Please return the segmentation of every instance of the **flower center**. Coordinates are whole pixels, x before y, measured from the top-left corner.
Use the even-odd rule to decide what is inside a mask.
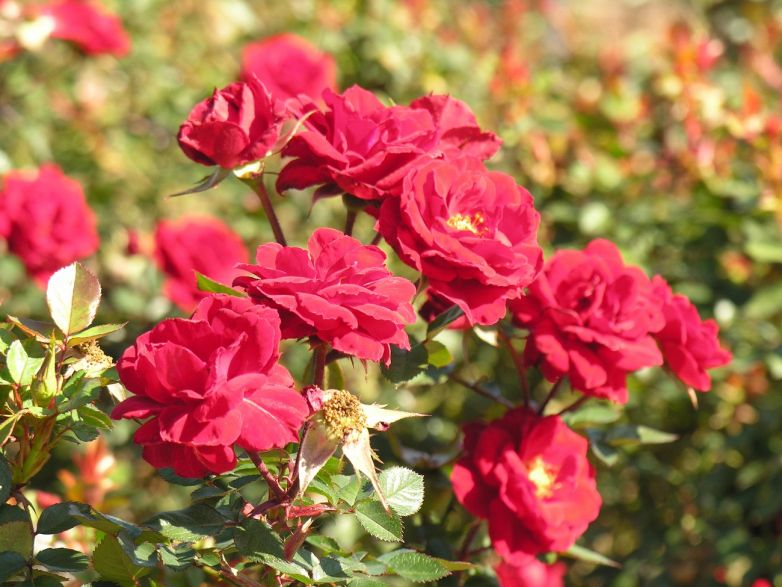
[[[342,439],[351,432],[358,432],[366,426],[366,417],[357,398],[349,392],[342,390],[336,390],[327,401],[323,404],[322,411],[323,420],[330,435],[336,438]]]
[[[528,467],[528,478],[535,486],[536,497],[543,499],[550,497],[552,495],[556,479],[556,473],[543,461],[542,457],[537,456]]]
[[[447,220],[447,225],[457,230],[471,232],[472,234],[479,235],[483,234],[486,230],[485,225],[485,218],[481,212],[477,212],[472,215],[455,214]]]

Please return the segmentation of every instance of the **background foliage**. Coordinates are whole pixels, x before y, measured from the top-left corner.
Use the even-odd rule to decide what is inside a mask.
[[[657,448],[619,450],[614,467],[599,466],[604,510],[585,538],[587,544],[624,565],[618,570],[579,563],[572,566],[568,585],[678,585],[747,584],[760,575],[782,583],[782,428],[782,236],[781,56],[782,3],[774,1],[677,0],[606,2],[422,0],[293,0],[286,2],[227,0],[138,0],[105,3],[121,16],[134,41],[131,55],[119,61],[111,57],[85,58],[65,43],[49,42],[40,53],[25,53],[0,65],[0,173],[53,160],[81,182],[98,217],[103,246],[92,264],[105,290],[99,322],[131,322],[127,328],[106,338],[104,347],[116,357],[140,331],[176,311],[160,292],[161,277],[149,258],[154,221],[194,213],[218,215],[242,235],[250,249],[272,237],[254,196],[233,181],[207,193],[172,199],[165,197],[201,179],[175,143],[176,130],[192,105],[237,76],[242,45],[277,32],[297,32],[336,56],[342,88],[356,83],[402,103],[430,91],[451,93],[471,105],[483,126],[500,134],[506,144],[492,166],[508,171],[533,193],[544,220],[540,241],[546,249],[581,245],[598,235],[619,243],[627,260],[662,275],[699,305],[702,315],[716,317],[735,359],[695,411],[683,389],[662,374],[635,378],[625,419],[679,434],[679,441]],[[379,443],[383,460],[404,463],[426,474],[427,498],[417,526],[405,538],[447,548],[447,536],[467,524],[467,514],[447,513],[448,479],[433,466],[456,451],[459,422],[493,410],[492,403],[453,384],[420,380],[400,389],[379,389],[360,367],[346,374],[347,386],[368,401],[392,401],[402,409],[435,414],[424,423],[403,423]],[[108,438],[113,453],[96,509],[136,520],[187,504],[187,491],[166,485],[128,444],[129,428],[119,425]],[[17,258],[0,256],[0,298],[7,314],[43,317],[43,296],[27,279]],[[293,193],[276,206],[289,234],[306,241],[305,225],[341,225],[337,201],[323,201],[313,208],[308,193]],[[89,480],[67,481],[77,465],[66,447],[36,481],[39,489],[84,500]],[[472,360],[512,398],[520,397],[512,367],[506,355],[490,349]],[[449,332],[445,342],[454,355],[474,353],[476,340]],[[362,534],[357,527],[340,525],[326,532],[347,544]],[[137,235],[142,254],[127,248]],[[368,233],[369,224],[357,226],[358,237]]]

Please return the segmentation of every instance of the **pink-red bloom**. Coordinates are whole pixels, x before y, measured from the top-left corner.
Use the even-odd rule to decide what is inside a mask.
[[[274,98],[285,101],[303,96],[313,101],[319,101],[324,90],[328,89],[332,90],[336,89],[336,66],[332,56],[321,52],[305,39],[293,34],[286,33],[270,37],[261,41],[249,44],[243,49],[241,79],[247,81],[254,75],[264,84]]]
[[[54,21],[54,28],[51,37],[73,42],[84,52],[91,55],[108,53],[120,57],[126,55],[130,49],[130,40],[118,17],[108,12],[99,4],[91,0],[58,0],[40,8],[40,14],[51,17]]]
[[[6,175],[0,197],[0,237],[4,239],[10,252],[16,255],[23,261],[28,273],[40,286],[44,286],[53,272],[62,267],[91,255],[97,250],[99,243],[95,217],[88,205],[79,183],[63,174],[59,167],[50,164],[42,166],[35,174],[15,170]]]
[[[179,129],[178,138],[179,144],[184,153],[195,162],[205,165],[217,165],[226,169],[232,169],[263,158],[272,148],[278,140],[281,127],[286,115],[282,103],[271,96],[265,86],[256,78],[251,76],[246,82],[237,82],[214,92],[212,96],[196,105]]]
[[[245,289],[254,301],[271,306],[280,312],[283,338],[317,337],[337,350],[362,359],[390,362],[390,344],[409,349],[409,342],[404,326],[416,320],[411,301],[416,287],[408,280],[391,275],[385,264],[386,256],[378,247],[362,245],[360,241],[329,228],[318,228],[309,239],[308,250],[271,243],[257,247],[256,264],[241,267],[254,275],[236,278],[234,284]]]
[[[239,236],[218,219],[202,217],[204,218],[183,218],[176,221],[160,221],[155,229],[155,260],[166,277],[164,285],[165,294],[184,311],[191,312],[195,307],[198,301],[208,295],[198,289],[196,271],[220,283],[230,284],[239,273],[235,266],[248,261],[248,252]]]
[[[588,440],[570,430],[558,416],[540,417],[530,410],[520,408],[509,412],[502,418],[487,424],[475,423],[465,426],[464,454],[454,467],[451,478],[456,498],[473,515],[488,520],[489,533],[494,549],[508,564],[527,564],[531,555],[551,551],[564,551],[570,548],[597,516],[601,505],[601,498],[596,487],[594,469],[587,459]]]
[[[414,109],[424,109],[431,114],[438,132],[437,137],[437,148],[446,157],[470,156],[485,160],[493,156],[501,146],[501,141],[495,134],[480,128],[474,115],[467,104],[459,100],[446,95],[429,95],[412,101],[410,107]]]
[[[201,301],[191,319],[167,319],[139,337],[134,345],[126,350],[117,366],[121,381],[134,396],[122,401],[112,412],[112,418],[149,419],[135,432],[134,441],[143,446],[143,458],[157,468],[171,467],[181,477],[198,477],[230,470],[236,465],[233,444],[252,452],[279,448],[298,439],[298,431],[310,412],[302,396],[293,389],[293,381],[286,369],[279,364],[280,318],[274,310],[253,303],[247,299],[224,295],[213,295]]]
[[[527,562],[515,566],[503,561],[495,569],[500,587],[564,587],[564,577],[568,569],[563,563],[559,562],[552,565],[548,565],[531,556]]]
[[[702,320],[695,307],[686,296],[674,293],[662,277],[656,275],[652,281],[655,295],[662,300],[665,326],[654,335],[662,350],[666,366],[688,386],[701,391],[708,391],[711,387],[711,378],[707,370],[728,364],[733,357],[729,351],[720,347],[718,336],[719,328],[714,320]]]
[[[426,276],[431,292],[461,307],[471,324],[494,324],[505,315],[507,301],[518,297],[522,291],[536,276],[542,264],[542,252],[537,243],[538,213],[534,208],[531,195],[506,174],[488,171],[480,160],[471,158],[454,160],[431,160],[419,166],[405,178],[403,191],[399,197],[386,199],[381,208],[377,229],[405,262]]]
[[[309,111],[316,110],[306,121],[306,130],[294,136],[283,151],[284,156],[296,158],[283,168],[277,182],[277,190],[282,191],[292,188],[301,189],[320,184],[319,195],[331,195],[344,192],[365,200],[374,200],[400,192],[402,179],[416,161],[436,146],[437,129],[430,113],[423,109],[413,109],[402,106],[386,107],[370,92],[355,85],[340,95],[327,89],[322,95],[327,108],[322,112],[311,106]]]
[[[662,365],[663,359],[653,335],[664,327],[661,303],[646,275],[638,268],[625,266],[616,245],[608,241],[599,239],[591,242],[583,251],[568,250],[560,251],[547,261],[538,279],[529,287],[528,294],[511,305],[515,322],[531,331],[525,349],[525,361],[529,364],[540,363],[543,374],[550,382],[568,376],[572,388],[588,395],[625,403],[627,399],[626,377],[629,373],[645,367]]]

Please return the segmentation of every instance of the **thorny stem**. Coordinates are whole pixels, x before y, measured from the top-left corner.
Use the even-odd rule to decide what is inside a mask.
[[[328,352],[327,344],[323,343],[318,343],[314,350],[314,356],[313,377],[312,384],[322,389],[324,384],[326,360]]]
[[[573,411],[577,409],[586,402],[590,398],[587,396],[583,396],[570,405],[561,410],[557,415],[560,416],[568,412]]]
[[[510,355],[517,371],[520,384],[522,390],[525,408],[530,406],[530,393],[526,373],[526,369],[523,362],[523,358],[519,354],[514,347],[511,340],[505,332],[500,327],[498,330],[498,337],[505,347]]]
[[[472,390],[477,393],[502,405],[510,409],[515,408],[515,405],[509,400],[500,395],[493,394],[488,390],[476,383],[471,383],[460,376],[455,374],[450,376],[451,380]]]
[[[248,451],[247,453],[249,457],[259,471],[269,487],[271,492],[275,494],[277,497],[281,497],[285,496],[285,491],[281,486],[276,478],[270,472],[263,461],[258,452],[252,451]]]
[[[243,181],[252,188],[258,197],[269,222],[277,242],[284,247],[288,245],[278,218],[275,212],[269,195],[263,180],[263,173],[254,177]]]
[[[565,379],[566,378],[562,377],[555,382],[548,394],[540,406],[538,411],[538,415],[541,416],[543,415],[548,404],[556,395]]]

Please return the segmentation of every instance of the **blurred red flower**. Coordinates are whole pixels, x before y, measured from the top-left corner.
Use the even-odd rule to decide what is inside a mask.
[[[248,82],[254,74],[266,87],[274,98],[285,101],[298,98],[301,94],[314,101],[320,101],[323,90],[336,90],[336,67],[333,57],[327,53],[323,53],[305,39],[293,34],[285,33],[246,45],[243,51],[241,79]]]
[[[57,165],[50,164],[42,166],[36,173],[13,171],[5,176],[3,188],[0,192],[0,237],[6,240],[9,251],[22,259],[29,275],[43,288],[51,274],[62,267],[91,255],[98,249],[99,243],[95,216],[86,201],[82,188],[78,182],[66,176]]]
[[[329,228],[318,228],[309,239],[308,250],[271,243],[258,247],[255,264],[241,267],[254,275],[238,277],[233,284],[245,289],[254,301],[271,306],[280,312],[283,338],[317,337],[337,350],[361,359],[390,362],[390,344],[409,349],[410,345],[404,326],[415,321],[415,314],[411,303],[416,287],[406,279],[393,276],[385,265],[386,255],[377,246],[366,246],[356,239]]]
[[[51,17],[54,21],[54,28],[51,37],[73,42],[83,51],[88,54],[111,54],[121,57],[127,54],[130,49],[130,40],[118,17],[108,12],[99,4],[91,0],[60,0],[41,7],[40,14]]]
[[[573,388],[588,395],[623,403],[627,401],[626,377],[628,373],[646,367],[661,365],[664,360],[652,335],[665,325],[660,301],[655,294],[647,276],[638,268],[625,266],[615,245],[607,240],[593,240],[583,251],[561,250],[548,260],[538,279],[529,287],[527,295],[514,302],[511,307],[516,322],[531,331],[525,349],[525,361],[529,364],[540,363],[543,374],[551,382],[567,376]]]
[[[674,293],[662,277],[656,275],[652,281],[655,295],[663,301],[663,313],[666,325],[654,335],[662,350],[666,366],[688,386],[701,391],[708,391],[711,387],[711,378],[707,369],[728,364],[733,357],[729,351],[720,347],[718,336],[719,328],[714,320],[702,320],[695,307],[686,296]]]
[[[419,166],[405,178],[401,197],[386,199],[381,208],[377,229],[405,262],[419,271],[427,278],[431,292],[460,306],[471,324],[494,324],[506,314],[506,302],[520,295],[522,289],[535,278],[542,264],[542,252],[537,243],[537,232],[540,216],[534,208],[531,195],[506,174],[488,171],[479,159],[465,158],[457,160],[431,160]]]
[[[551,551],[564,551],[570,548],[600,512],[601,498],[596,487],[594,469],[587,459],[588,441],[568,428],[558,416],[540,417],[526,408],[509,411],[503,418],[487,424],[475,423],[466,425],[463,455],[453,468],[451,479],[456,497],[469,512],[488,521],[490,538],[496,551],[509,564],[524,564],[529,562],[530,555]]]
[[[198,301],[208,295],[198,289],[196,271],[218,282],[228,284],[240,273],[235,266],[248,261],[248,252],[240,237],[218,219],[203,217],[193,217],[159,222],[155,231],[155,260],[166,276],[164,287],[165,295],[186,312],[192,312]]]
[[[495,569],[501,587],[563,587],[567,568],[564,564],[559,562],[552,565],[548,565],[531,556],[528,561],[515,566],[503,561]]]
[[[281,102],[272,97],[266,87],[254,76],[247,81],[234,83],[220,90],[215,90],[212,96],[196,105],[180,128],[177,139],[184,153],[195,162],[208,166],[217,165],[226,169],[232,169],[263,158],[272,148],[278,140],[281,126],[285,118],[285,110]]]
[[[302,396],[293,389],[293,382],[287,370],[279,364],[280,320],[275,310],[252,303],[247,299],[224,295],[212,295],[199,303],[191,319],[168,319],[143,334],[124,353],[117,366],[121,381],[134,395],[114,407],[112,418],[150,419],[135,432],[134,441],[143,446],[143,457],[156,468],[172,467],[178,476],[198,477],[230,470],[235,466],[234,442],[246,450],[255,451],[277,448],[298,440],[298,430],[310,412]]]

